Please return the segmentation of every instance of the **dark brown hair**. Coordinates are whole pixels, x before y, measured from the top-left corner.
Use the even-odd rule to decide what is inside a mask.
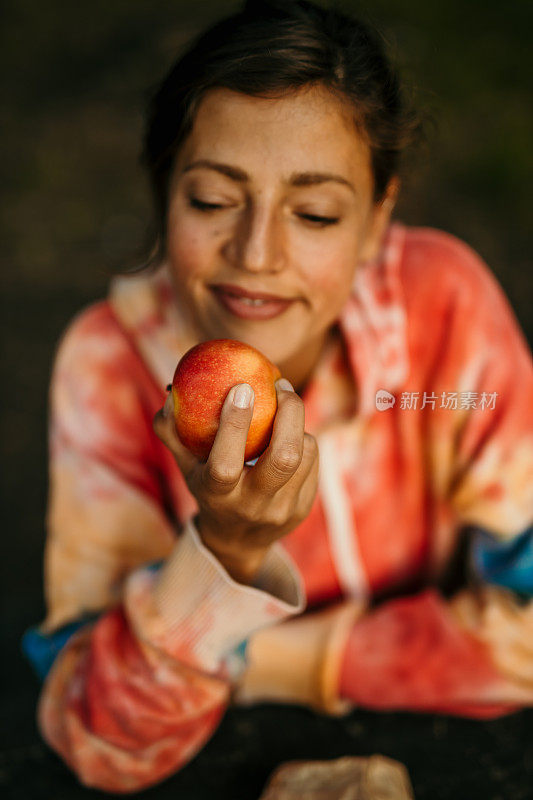
[[[153,251],[150,262],[157,262],[164,246],[169,180],[179,147],[191,130],[197,108],[205,93],[212,88],[221,87],[253,96],[275,96],[320,83],[352,104],[356,128],[366,137],[370,147],[375,190],[373,199],[380,200],[390,179],[398,169],[399,154],[419,133],[420,123],[404,102],[398,78],[386,55],[379,35],[364,23],[337,10],[326,9],[306,0],[253,0],[246,3],[242,11],[224,18],[202,33],[175,63],[151,100],[146,128],[142,160],[148,171],[155,202],[158,245]]]

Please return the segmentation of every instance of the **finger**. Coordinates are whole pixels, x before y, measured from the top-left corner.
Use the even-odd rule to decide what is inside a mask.
[[[301,491],[311,472],[316,471],[318,476],[318,471],[319,457],[317,441],[311,434],[304,433],[303,453],[301,463],[296,471],[284,486],[277,492],[277,498],[281,499],[287,494],[294,497]]]
[[[309,514],[317,492],[319,476],[319,459],[317,450],[317,457],[309,461],[309,468],[306,472],[306,474],[298,495],[298,500],[296,508],[296,514],[297,518],[303,521]]]
[[[169,391],[164,405],[155,415],[153,421],[153,427],[154,431],[158,437],[168,448],[172,452],[181,471],[186,479],[193,470],[197,468],[200,462],[181,442],[177,434],[176,429],[174,415],[174,403],[172,391]]]
[[[274,422],[272,436],[267,450],[262,454],[254,468],[249,474],[252,480],[264,492],[271,494],[276,492],[287,483],[297,470],[302,460],[304,448],[305,411],[303,401],[294,391],[290,383],[283,378],[276,382],[278,408]]]
[[[315,437],[305,432],[304,436],[302,461],[294,477],[299,479],[300,485],[303,485],[310,473],[311,473],[315,468],[318,474],[319,456],[318,445]]]
[[[249,429],[253,414],[254,392],[249,384],[243,383],[232,387],[226,397],[221,413],[218,430],[208,458],[202,473],[202,481],[208,491],[219,493],[226,493],[232,490],[237,484],[243,472],[245,447]]]
[[[307,517],[313,503],[318,486],[319,465],[318,460],[318,449],[313,436],[306,434],[304,444],[304,453],[301,464],[297,471],[281,489],[277,492],[275,497],[270,503],[270,515],[271,523],[277,526],[285,532],[293,528]]]

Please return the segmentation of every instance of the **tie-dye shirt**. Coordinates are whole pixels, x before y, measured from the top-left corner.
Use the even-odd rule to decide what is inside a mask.
[[[194,522],[198,508],[172,456],[154,434],[151,424],[179,358],[195,343],[177,309],[165,264],[153,273],[113,279],[108,298],[85,309],[71,322],[58,347],[51,385],[50,484],[45,561],[46,619],[24,636],[23,647],[44,680],[37,714],[41,734],[87,785],[115,792],[130,792],[152,785],[185,765],[212,735],[229,702],[238,702],[238,686],[247,670],[246,652],[260,633],[307,619],[299,634],[306,638],[321,626],[314,707],[338,714],[356,707],[425,710],[490,718],[533,703],[533,387],[531,355],[504,294],[487,267],[472,250],[449,234],[395,224],[389,228],[379,260],[359,267],[350,294],[303,395],[307,430],[317,438],[320,454],[319,488],[308,517],[270,550],[252,586],[235,583],[199,539]],[[294,671],[296,665],[279,649],[277,675]],[[344,611],[358,604],[367,610],[357,616]]]

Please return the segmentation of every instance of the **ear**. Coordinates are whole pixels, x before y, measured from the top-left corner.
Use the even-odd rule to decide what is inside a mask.
[[[386,230],[390,222],[391,215],[397,200],[400,188],[400,179],[396,176],[392,176],[380,201],[374,204],[370,213],[364,242],[360,252],[359,261],[364,262],[374,260],[378,256]]]

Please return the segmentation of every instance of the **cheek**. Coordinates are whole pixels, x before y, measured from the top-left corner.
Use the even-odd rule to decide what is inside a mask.
[[[352,283],[357,261],[356,251],[349,246],[340,246],[338,242],[333,246],[317,247],[310,251],[309,256],[304,262],[304,270],[307,284],[316,302],[322,306],[329,306],[333,303],[342,303],[348,294]]]
[[[169,229],[167,235],[167,254],[172,268],[176,274],[189,276],[203,273],[209,270],[209,265],[212,261],[214,245],[210,243],[214,238],[206,236],[204,228],[192,219],[185,216],[173,224],[169,224]]]

